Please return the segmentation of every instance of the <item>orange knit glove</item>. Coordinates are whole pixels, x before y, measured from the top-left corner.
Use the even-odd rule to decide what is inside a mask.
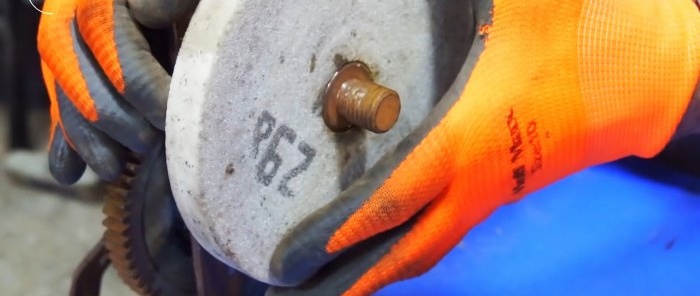
[[[107,180],[114,180],[122,171],[127,148],[137,153],[143,153],[151,147],[159,129],[163,128],[170,77],[152,55],[149,45],[131,14],[138,16],[150,25],[163,27],[168,25],[188,8],[192,10],[195,0],[182,0],[174,4],[165,0],[132,0],[128,9],[126,0],[46,0],[42,10],[46,13],[41,17],[38,34],[38,47],[42,62],[44,78],[51,102],[51,116],[52,120],[49,159],[51,172],[59,182],[69,184],[75,182],[82,175],[86,162],[98,175]]]
[[[422,127],[399,145],[394,155],[388,156],[340,196],[300,223],[277,249],[270,270],[275,276],[294,282],[306,281],[325,264],[335,259],[311,280],[294,289],[275,289],[271,295],[301,294],[306,295],[362,295],[371,293],[390,283],[422,274],[436,264],[467,232],[500,206],[512,202],[563,177],[587,167],[629,156],[652,157],[662,150],[674,133],[689,104],[700,75],[700,14],[693,0],[523,0],[517,1],[493,0],[492,20],[483,49],[466,85],[454,95],[447,95]]]

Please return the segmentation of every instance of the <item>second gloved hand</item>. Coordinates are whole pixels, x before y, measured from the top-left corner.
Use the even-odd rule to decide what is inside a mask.
[[[70,184],[78,180],[84,171],[86,162],[102,179],[112,181],[119,175],[124,165],[127,149],[139,154],[148,151],[157,135],[163,128],[170,78],[168,74],[153,56],[135,18],[152,27],[166,27],[195,7],[195,0],[166,1],[158,0],[45,0],[38,35],[38,44],[44,78],[51,102],[51,116],[52,120],[49,163],[51,172],[58,181],[65,184]]]
[[[493,0],[493,21],[482,53],[477,45],[478,60],[465,86],[458,86],[445,96],[429,119],[359,180],[326,206],[319,209],[290,231],[277,249],[269,271],[290,283],[300,283],[298,288],[276,288],[267,295],[367,295],[388,284],[422,274],[432,267],[474,227],[501,205],[518,200],[527,194],[581,169],[628,156],[652,157],[660,152],[678,130],[684,116],[696,116],[697,102],[690,103],[700,76],[700,13],[692,0],[583,0],[567,1],[545,0]]]

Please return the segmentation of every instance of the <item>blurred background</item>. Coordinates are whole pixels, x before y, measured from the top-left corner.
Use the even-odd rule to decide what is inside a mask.
[[[36,34],[40,13],[33,8],[27,0],[0,0],[0,295],[67,295],[73,270],[102,235],[101,185],[92,174],[87,174],[76,187],[68,188],[57,186],[50,177],[47,167],[47,148],[49,120],[47,96],[41,76],[38,52],[36,48]],[[110,268],[103,282],[103,295],[135,295],[122,284]],[[41,7],[41,0],[33,3]]]

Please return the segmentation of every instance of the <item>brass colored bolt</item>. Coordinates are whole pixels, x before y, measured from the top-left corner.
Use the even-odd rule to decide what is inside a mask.
[[[347,130],[356,125],[376,133],[383,133],[392,128],[397,121],[401,106],[399,96],[395,91],[373,82],[369,69],[363,63],[353,62],[343,66],[333,77],[327,86],[324,96],[323,118],[327,126],[332,130],[338,132]]]

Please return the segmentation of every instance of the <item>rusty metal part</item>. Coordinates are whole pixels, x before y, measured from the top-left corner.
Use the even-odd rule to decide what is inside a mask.
[[[106,227],[103,237],[84,259],[76,270],[71,289],[71,296],[92,296],[100,294],[101,279],[107,266],[111,262],[121,279],[135,292],[143,296],[183,296],[187,295],[214,296],[263,296],[268,286],[256,281],[239,272],[235,271],[212,256],[194,240],[190,236],[176,209],[167,180],[167,174],[162,144],[139,162],[136,156],[131,156],[124,171],[118,180],[109,186],[103,210],[106,217],[103,223]]]
[[[164,166],[164,158],[162,152],[147,157],[146,161],[151,162],[140,166],[135,156],[130,159],[120,179],[109,187],[103,210],[106,217],[103,223],[107,228],[103,237],[110,259],[118,274],[129,287],[140,295],[195,295],[193,267],[189,250],[182,248],[183,240],[178,238],[178,231],[175,218],[176,210],[169,195],[169,186],[158,190],[151,181],[155,174],[163,174],[165,170],[158,170],[158,166]]]
[[[104,245],[103,240],[100,240],[88,253],[74,272],[69,295],[72,296],[92,296],[99,295],[101,287],[101,283],[103,274],[109,264],[108,252]]]
[[[235,271],[213,257],[190,236],[175,205],[169,185],[163,143],[141,158],[132,154],[118,181],[108,185],[103,210],[105,217],[103,224],[106,228],[103,237],[76,269],[71,289],[71,296],[94,296],[100,294],[101,280],[107,265],[111,262],[120,277],[132,290],[142,296],[169,295],[180,296],[190,295],[207,296],[263,296],[268,286]],[[183,34],[189,21],[191,13],[172,28],[157,30],[142,28],[157,60],[170,72]]]
[[[376,133],[383,133],[391,129],[397,121],[401,106],[399,96],[395,91],[381,85],[374,83],[369,68],[361,62],[353,62],[345,65],[337,72],[333,76],[327,86],[324,95],[323,117],[326,124],[332,131],[344,131],[356,126],[364,128]]]

